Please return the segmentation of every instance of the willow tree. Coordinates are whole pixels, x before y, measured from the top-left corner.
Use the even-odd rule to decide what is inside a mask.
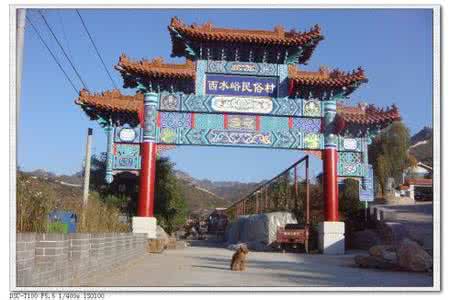
[[[415,159],[407,152],[410,145],[410,135],[409,131],[401,121],[397,121],[380,133],[373,141],[369,148],[369,162],[373,165],[374,173],[378,180],[381,189],[382,195],[385,195],[387,180],[390,177],[394,178],[395,182],[399,183],[402,177],[402,174],[405,169],[415,164]]]

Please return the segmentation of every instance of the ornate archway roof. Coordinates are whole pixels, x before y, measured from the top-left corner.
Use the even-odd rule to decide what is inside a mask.
[[[337,112],[338,116],[344,120],[348,124],[352,124],[369,126],[374,125],[380,125],[392,123],[392,122],[401,120],[400,113],[397,106],[393,105],[387,108],[378,108],[373,105],[368,105],[364,103],[360,103],[356,106],[348,106],[338,103],[337,106]]]
[[[295,30],[285,31],[282,26],[276,26],[273,31],[265,30],[252,30],[215,27],[211,22],[207,22],[201,25],[194,24],[190,25],[185,25],[178,17],[173,17],[168,28],[170,32],[173,46],[172,51],[173,56],[186,56],[186,41],[201,43],[230,44],[245,44],[253,46],[274,47],[278,46],[284,48],[295,47],[299,47],[303,49],[302,54],[298,59],[298,63],[303,64],[309,59],[318,43],[323,39],[319,25],[316,25],[308,31],[301,32]]]
[[[190,38],[201,41],[237,42],[241,42],[268,45],[297,46],[301,46],[311,42],[317,42],[323,39],[320,28],[317,24],[308,31],[302,32],[292,30],[286,32],[282,26],[276,26],[273,31],[265,30],[251,30],[241,29],[223,28],[215,27],[210,21],[200,25],[195,24],[189,25],[184,24],[181,20],[176,17],[173,17],[169,26],[170,27],[175,29],[179,32]]]
[[[186,78],[191,79],[195,79],[195,63],[190,60],[186,60],[184,64],[165,63],[163,58],[159,57],[149,60],[144,59],[137,61],[132,60],[128,58],[125,54],[122,54],[119,59],[119,61],[115,68],[121,72],[125,72],[129,74],[138,76],[140,77],[145,76],[153,78],[158,78],[162,79],[166,78],[175,79]]]
[[[288,71],[289,69],[289,77],[296,85],[300,86],[309,85],[313,85],[333,87],[341,87],[350,86],[356,83],[365,82],[368,80],[365,76],[364,70],[360,67],[350,72],[345,72],[337,69],[331,70],[324,67],[320,67],[318,71],[305,71],[299,70],[295,65],[290,65]]]
[[[80,91],[79,96],[75,101],[75,103],[84,107],[89,107],[97,110],[106,111],[117,112],[136,113],[140,110],[143,105],[144,96],[140,93],[133,95],[124,95],[118,90],[105,91],[100,93],[91,93],[84,89]]]
[[[115,67],[121,74],[124,80],[124,87],[133,87],[137,86],[137,78],[146,78],[149,80],[159,79],[158,80],[168,79],[173,80],[189,80],[194,81],[196,74],[196,63],[188,59],[184,64],[165,63],[163,58],[160,57],[149,60],[144,59],[138,60],[133,60],[122,54],[119,59],[118,63]],[[290,94],[294,93],[297,89],[310,88],[329,89],[346,88],[346,95],[350,94],[360,84],[367,81],[363,68],[359,68],[350,72],[346,72],[336,69],[332,70],[322,67],[317,71],[304,71],[299,69],[294,65],[289,65],[288,77],[293,83]]]

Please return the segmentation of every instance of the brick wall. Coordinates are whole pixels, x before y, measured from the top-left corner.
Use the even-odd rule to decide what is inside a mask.
[[[147,239],[146,234],[120,233],[97,233],[93,234],[85,233],[64,234],[48,233],[43,234],[33,233],[18,233],[16,243],[16,282],[18,287],[23,286],[83,286],[87,284],[88,280],[100,272],[109,271],[132,259],[139,257],[147,252]]]

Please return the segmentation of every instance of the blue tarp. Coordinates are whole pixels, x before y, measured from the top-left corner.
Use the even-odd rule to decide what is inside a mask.
[[[49,214],[49,223],[58,222],[65,224],[67,224],[68,228],[68,233],[75,233],[76,231],[77,216],[75,213],[68,211],[54,211]]]

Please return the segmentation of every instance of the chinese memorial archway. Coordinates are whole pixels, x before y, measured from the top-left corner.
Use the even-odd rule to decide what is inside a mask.
[[[107,159],[106,182],[112,182],[113,175],[125,171],[140,174],[140,181],[137,217],[133,217],[133,231],[147,233],[149,238],[156,238],[156,221],[153,216],[154,200],[155,162],[158,148],[170,145],[195,145],[279,148],[320,153],[323,160],[323,175],[325,214],[325,221],[320,228],[320,248],[326,253],[343,253],[344,224],[339,222],[338,207],[338,177],[365,178],[369,173],[367,146],[372,138],[382,129],[400,118],[397,108],[379,109],[371,105],[360,104],[354,108],[341,103],[361,84],[368,81],[361,67],[349,73],[321,68],[316,72],[301,71],[296,65],[306,64],[318,44],[323,38],[317,25],[305,32],[286,31],[278,25],[273,31],[216,28],[210,23],[199,25],[185,25],[178,18],[173,18],[168,28],[172,39],[172,57],[185,57],[185,64],[165,63],[162,58],[134,61],[121,54],[116,68],[122,75],[125,88],[137,88],[137,93],[131,96],[123,95],[117,89],[96,94],[83,90],[76,101],[90,118],[99,122],[107,134]]]

